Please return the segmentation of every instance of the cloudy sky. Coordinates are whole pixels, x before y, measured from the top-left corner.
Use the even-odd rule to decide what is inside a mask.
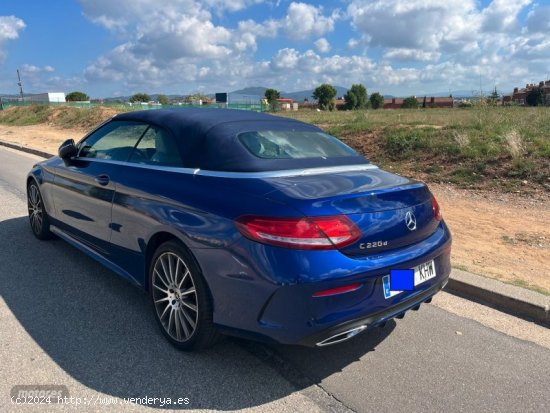
[[[16,69],[20,68],[25,92],[64,91],[81,90],[93,97],[127,95],[137,92],[176,94],[229,91],[249,86],[264,86],[286,91],[306,90],[325,82],[345,87],[362,82],[369,91],[400,96],[459,90],[497,89],[508,94],[514,86],[548,79],[550,71],[550,0],[336,0],[332,1],[244,0],[0,0],[0,93],[17,93]]]

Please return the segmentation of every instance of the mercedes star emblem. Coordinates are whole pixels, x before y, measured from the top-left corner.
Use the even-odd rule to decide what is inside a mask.
[[[416,230],[417,224],[415,215],[410,211],[408,211],[405,216],[405,223],[407,227],[410,231],[412,231]]]

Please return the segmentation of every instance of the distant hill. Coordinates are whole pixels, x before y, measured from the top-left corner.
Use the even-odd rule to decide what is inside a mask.
[[[296,101],[304,101],[304,99],[313,100],[312,96],[315,89],[311,89],[309,90],[305,90],[294,92],[281,92],[281,96],[282,96],[294,99]],[[340,86],[334,86],[337,92],[337,97],[342,97],[347,93],[348,89]]]
[[[230,94],[239,95],[253,95],[264,96],[265,92],[268,88],[257,86],[259,87],[249,87],[231,92],[229,92]]]
[[[298,102],[303,101],[306,97],[308,100],[312,100],[312,96],[314,89],[305,90],[293,92],[289,92],[281,91],[280,93],[281,97],[290,98]],[[258,86],[259,87],[249,87],[235,91],[229,93],[235,95],[251,95],[264,96],[267,88]],[[334,86],[337,91],[337,97],[341,97],[345,95],[348,89],[340,86]]]
[[[129,100],[131,96],[118,96],[116,97],[111,97],[103,98],[102,100],[106,102],[119,101],[127,101]],[[182,95],[177,95],[173,94],[171,95],[167,95],[167,97],[171,100],[179,100],[184,98],[184,96]],[[154,94],[148,94],[151,98],[151,100],[155,101],[157,100],[160,93],[156,93]]]

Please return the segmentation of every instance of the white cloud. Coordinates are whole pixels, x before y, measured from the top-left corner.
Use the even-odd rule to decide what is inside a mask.
[[[537,5],[534,9],[529,12],[527,18],[527,27],[528,31],[534,33],[538,32],[547,34],[550,33],[550,5],[541,7]]]
[[[293,69],[297,66],[298,62],[299,56],[298,52],[294,49],[288,48],[283,49],[278,51],[278,52],[271,62],[272,66],[275,70],[284,70]]]
[[[359,40],[354,38],[350,38],[347,43],[347,45],[349,49],[353,49],[359,46],[360,42]]]
[[[334,30],[335,21],[339,18],[337,10],[331,16],[324,16],[322,7],[318,8],[312,5],[303,3],[292,2],[289,6],[283,23],[287,36],[291,39],[305,39],[310,37],[323,35]]]
[[[318,51],[322,53],[327,53],[329,52],[331,48],[330,44],[327,40],[326,38],[321,38],[314,42],[314,44],[315,46]]]
[[[550,64],[550,53],[548,35],[550,31],[550,6],[534,6],[529,10],[532,0],[493,0],[485,6],[474,0],[351,0],[347,9],[347,16],[369,51],[372,47],[379,49],[383,57],[379,65],[379,74],[374,74],[372,80],[377,81],[384,79],[390,84],[403,84],[403,79],[407,79],[408,88],[441,91],[449,88],[478,89],[480,77],[482,82],[512,85],[523,82],[525,71],[517,69],[528,67],[529,79],[544,77]],[[356,46],[359,42],[354,40],[349,46]]]
[[[482,30],[487,31],[492,31],[501,32],[507,30],[513,30],[518,28],[517,15],[523,8],[531,3],[531,0],[494,0],[481,12],[482,22]]]
[[[203,4],[208,6],[213,9],[217,10],[221,12],[226,11],[233,12],[242,10],[252,5],[256,4],[260,4],[265,2],[265,0],[202,0]]]
[[[250,19],[243,21],[239,21],[237,30],[233,32],[233,38],[232,42],[235,48],[239,52],[243,52],[247,50],[256,51],[257,49],[257,44],[256,42],[258,37],[274,38],[278,35],[279,24],[276,20],[269,20],[260,24]]]
[[[14,16],[0,16],[0,63],[5,59],[6,54],[3,48],[5,43],[10,40],[16,40],[19,36],[19,32],[25,28],[26,26],[23,20]]]
[[[525,65],[531,68],[536,64],[547,64],[546,71],[550,65],[550,38],[546,35],[541,33],[530,37],[518,36],[510,46],[511,53],[511,57],[525,62]]]
[[[48,65],[43,67],[39,67],[34,65],[28,64],[23,64],[21,67],[21,71],[25,73],[48,73],[56,71],[53,67]]]
[[[139,85],[143,88],[160,86],[171,81],[188,82],[196,80],[201,72],[203,77],[206,71],[200,69],[205,62],[226,59],[249,48],[255,49],[255,37],[246,33],[247,25],[243,24],[243,31],[234,32],[222,26],[213,24],[211,13],[198,2],[188,0],[160,1],[163,7],[159,7],[159,1],[147,0],[120,0],[115,2],[103,0],[81,0],[86,16],[95,22],[125,37],[127,41],[118,46],[110,52],[100,57],[85,69],[85,75],[87,79],[95,81],[110,81],[123,82],[128,85]],[[203,3],[207,6],[231,10],[236,10],[252,1],[242,1],[235,3],[213,0]]]
[[[240,21],[234,29],[215,24],[211,13],[238,11],[250,5],[262,2],[261,0],[241,0],[236,2],[216,0],[197,1],[191,0],[161,1],[161,8],[158,0],[121,0],[114,2],[110,0],[81,0],[85,15],[93,22],[115,33],[125,41],[110,52],[103,55],[85,69],[85,75],[88,80],[122,82],[129,85],[142,83],[144,87],[158,87],[164,82],[188,82],[209,81],[216,75],[218,66],[223,68],[221,76],[226,81],[237,68],[241,73],[235,73],[236,78],[249,74],[246,64],[259,70],[271,67],[274,71],[292,67],[295,50],[291,48],[282,49],[272,62],[254,63],[252,54],[257,50],[257,38],[276,38],[282,30],[290,39],[303,40],[332,31],[340,13],[334,10],[331,15],[325,16],[322,9],[303,3],[294,2],[289,5],[285,17],[279,20],[270,19],[263,22],[257,22],[251,19]],[[330,45],[326,39],[318,39],[317,50],[328,52]]]
[[[490,84],[522,84],[528,66],[529,79],[545,75],[550,65],[550,46],[548,41],[550,6],[531,5],[531,0],[495,0],[484,6],[477,0],[345,0],[348,4],[345,15],[337,9],[298,2],[287,2],[281,18],[257,21],[242,11],[263,0],[239,0],[233,1],[211,0],[81,0],[85,15],[92,21],[111,31],[120,42],[119,46],[99,57],[84,71],[89,82],[115,84],[118,91],[123,89],[185,93],[197,90],[215,91],[250,85],[262,85],[288,91],[313,87],[324,81],[343,86],[359,82],[385,93],[400,95],[411,94],[418,90],[428,92],[479,87],[479,78]],[[240,21],[226,17],[237,10],[236,18],[246,16]],[[347,39],[340,37],[351,30],[355,32]],[[330,55],[331,50],[338,50],[344,55]],[[268,7],[277,7],[272,0]]]
[[[364,83],[369,82],[371,78],[377,70],[377,65],[369,59],[365,57],[353,56],[345,56],[335,55],[326,57],[322,57],[310,50],[301,53],[294,49],[285,48],[278,51],[269,64],[269,72],[265,73],[268,76],[274,76],[278,78],[280,83],[286,84],[287,90],[308,88],[321,83],[326,82],[338,84]]]
[[[347,11],[355,28],[360,32],[370,45],[398,49],[420,49],[432,52],[442,48],[446,43],[450,45],[462,45],[474,39],[479,23],[479,19],[476,15],[476,2],[472,0],[377,0],[373,1],[359,0],[352,0]]]
[[[19,35],[19,31],[25,28],[25,23],[20,19],[14,16],[0,16],[0,41],[17,39]]]
[[[387,50],[384,54],[384,58],[390,60],[415,61],[437,61],[440,57],[442,53],[434,52],[429,52],[421,50],[416,49],[400,48],[392,48]]]

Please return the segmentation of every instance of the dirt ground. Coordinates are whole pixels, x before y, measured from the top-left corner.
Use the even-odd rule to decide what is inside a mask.
[[[495,191],[479,191],[458,189],[450,185],[432,184],[430,186],[441,206],[443,215],[453,234],[453,266],[458,268],[520,286],[531,288],[550,295],[550,192],[510,193]],[[8,141],[52,153],[57,153],[58,146],[65,139],[72,138],[78,141],[86,133],[81,130],[59,129],[46,125],[38,125],[18,127],[0,125],[0,140]]]

